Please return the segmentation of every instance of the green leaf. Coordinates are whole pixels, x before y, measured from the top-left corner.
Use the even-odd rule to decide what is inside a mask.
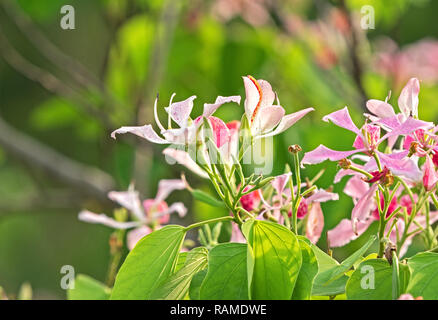
[[[191,300],[200,300],[200,290],[208,271],[208,269],[203,269],[194,275],[190,284],[189,291],[189,296]]]
[[[339,264],[336,260],[320,249],[320,248],[313,244],[310,244],[311,247],[313,251],[318,262],[318,265],[319,269],[318,273],[321,273],[336,266],[339,266]]]
[[[152,233],[141,239],[127,257],[125,261],[120,269],[116,279],[112,294],[110,299],[150,299],[151,294],[161,282],[173,273],[175,269],[179,252],[185,236],[186,231],[184,227],[173,225],[168,225],[159,230]]]
[[[293,292],[292,299],[295,300],[309,300],[311,296],[312,288],[314,280],[318,272],[318,264],[316,256],[313,251],[310,245],[303,240],[299,239],[299,243],[301,248],[302,259],[302,263],[301,267],[295,287]]]
[[[250,299],[290,299],[298,276],[302,261],[301,250],[297,237],[289,230],[283,226],[275,223],[257,220],[249,220],[243,224],[243,232],[248,242],[247,266],[248,272]]]
[[[409,284],[407,290],[407,292],[411,294],[415,297],[421,296],[427,300],[438,300],[438,254],[430,252],[423,252],[425,253],[420,253],[414,256],[408,260],[408,265],[412,272]]]
[[[205,192],[201,190],[197,189],[192,189],[191,192],[194,198],[211,206],[216,207],[225,207],[224,203],[223,202],[218,200],[212,196]]]
[[[184,265],[186,261],[188,252],[180,252],[178,256],[177,261],[174,272],[178,272]]]
[[[348,281],[346,289],[347,298],[351,300],[392,300],[393,267],[384,259],[371,259],[363,261],[353,273]],[[409,277],[409,269],[405,264],[399,263],[399,281],[401,290],[400,294],[404,292],[403,288],[406,288]]]
[[[180,300],[185,297],[189,289],[190,283],[194,275],[199,271],[205,268],[207,265],[208,250],[202,246],[191,250],[188,254],[183,267],[162,282],[151,294],[150,299],[157,300]]]
[[[208,265],[208,271],[202,284],[200,290],[200,299],[205,300],[248,300],[247,256],[247,245],[239,243],[224,243],[216,246],[209,252]]]
[[[102,283],[86,275],[80,274],[75,278],[75,284],[74,289],[69,289],[67,292],[67,298],[70,300],[108,300],[112,290]]]
[[[312,295],[322,296],[323,295],[334,295],[341,294],[345,292],[345,286],[348,280],[348,278],[345,274],[365,253],[368,249],[374,242],[376,240],[376,236],[371,236],[369,240],[359,249],[341,263],[342,264],[337,264],[327,268],[323,271],[318,274],[315,280],[312,292]],[[329,260],[325,258],[327,263],[332,264],[332,262],[328,262]]]

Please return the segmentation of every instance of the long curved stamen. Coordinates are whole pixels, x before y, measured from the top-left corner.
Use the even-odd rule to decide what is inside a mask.
[[[261,87],[255,78],[250,75],[246,76],[251,80],[256,87],[259,94],[259,100],[255,108],[251,117],[251,124],[252,124],[259,110],[261,103],[263,95],[262,92]]]

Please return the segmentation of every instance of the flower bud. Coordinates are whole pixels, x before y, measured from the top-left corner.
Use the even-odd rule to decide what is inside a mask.
[[[298,144],[294,144],[296,145],[291,145],[288,147],[288,151],[291,153],[296,154],[301,151],[302,151],[301,145],[300,147]]]
[[[339,159],[338,165],[343,169],[349,169],[352,163],[349,159],[345,158],[340,160]]]

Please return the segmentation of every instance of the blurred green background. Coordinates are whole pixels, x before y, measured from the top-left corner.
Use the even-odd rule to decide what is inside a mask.
[[[347,151],[355,138],[346,131],[321,121],[322,116],[346,105],[359,126],[367,98],[384,99],[392,89],[391,103],[395,106],[400,90],[411,76],[421,79],[420,112],[424,119],[436,122],[438,114],[438,59],[436,18],[438,11],[438,1],[419,0],[341,1],[269,0],[93,0],[29,0],[15,1],[1,0],[0,6],[0,284],[8,294],[15,295],[23,282],[30,282],[36,299],[64,299],[66,292],[59,287],[62,265],[73,265],[77,271],[105,282],[109,259],[110,228],[78,222],[77,214],[81,208],[110,214],[115,205],[106,200],[108,190],[124,190],[133,180],[144,198],[154,197],[159,178],[178,178],[182,167],[166,165],[161,154],[162,148],[129,136],[113,141],[108,134],[118,126],[153,123],[152,108],[155,95],[160,94],[161,107],[166,105],[173,91],[179,101],[196,94],[194,114],[200,113],[204,102],[212,103],[218,95],[244,95],[242,76],[248,74],[271,83],[287,113],[311,106],[317,110],[275,139],[274,174],[282,173],[285,163],[290,162],[287,145],[298,143],[308,152],[321,143]],[[334,227],[341,219],[351,214],[352,201],[342,193],[345,180],[333,187],[341,195],[339,201],[322,204],[325,215],[325,231]],[[188,191],[178,191],[168,201],[183,200],[190,212],[182,221],[172,216],[172,222],[186,224],[200,219],[228,214],[192,201]],[[327,170],[318,185],[327,188],[331,186],[337,165],[325,163],[305,170],[304,174],[312,178],[322,167]],[[64,30],[60,27],[61,7],[67,3],[75,8],[75,30]],[[361,29],[364,5],[371,5],[374,10],[375,29]],[[241,108],[232,105],[221,108],[218,115],[226,120],[239,119],[243,111],[243,103]],[[365,235],[346,246],[333,251],[336,258],[343,258],[367,240]],[[188,179],[194,186],[209,191],[209,184],[188,173]],[[407,255],[421,249],[421,242],[416,242]],[[326,250],[325,233],[318,244]]]

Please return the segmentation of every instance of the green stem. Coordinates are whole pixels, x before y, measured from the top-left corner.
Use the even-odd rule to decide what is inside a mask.
[[[230,221],[234,220],[234,217],[230,216],[225,216],[223,217],[206,220],[201,222],[195,223],[184,228],[185,231],[188,231],[195,228],[208,224],[220,222],[225,221]]]

